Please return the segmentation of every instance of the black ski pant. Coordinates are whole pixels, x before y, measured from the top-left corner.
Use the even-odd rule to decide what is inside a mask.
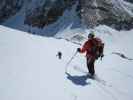
[[[95,73],[94,65],[95,61],[95,59],[90,59],[92,58],[87,57],[87,66],[89,73],[93,76]]]

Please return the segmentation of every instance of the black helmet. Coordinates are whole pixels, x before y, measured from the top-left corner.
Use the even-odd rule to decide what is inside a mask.
[[[95,37],[94,32],[90,32],[90,35],[89,33],[88,38],[94,38]]]

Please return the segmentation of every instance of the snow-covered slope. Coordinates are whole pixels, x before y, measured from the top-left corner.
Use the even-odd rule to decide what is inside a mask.
[[[81,69],[87,71],[85,59],[84,55],[78,53],[68,67],[68,73],[70,74],[65,74],[65,68],[67,63],[75,52],[77,47],[80,46],[61,39],[48,38],[36,36],[31,35],[24,32],[19,31],[15,30],[2,26],[0,26],[0,100],[59,100],[86,100],[90,99],[95,100],[132,100],[133,98],[132,94],[133,90],[132,83],[133,85],[133,61],[128,61],[130,60],[123,59],[116,55],[111,54],[111,52],[121,52],[125,54],[130,57],[133,57],[133,52],[132,54],[133,49],[131,46],[132,43],[133,31],[127,32],[126,34],[123,32],[115,32],[110,29],[105,27],[101,27],[97,28],[97,36],[100,36],[105,42],[105,56],[102,61],[98,60],[96,63],[96,73],[100,80],[94,80],[87,78],[86,74],[78,71],[79,70],[74,69],[76,65],[76,67]],[[60,60],[55,56],[59,50],[63,53],[63,58]],[[108,29],[108,33],[103,31],[105,28]],[[86,32],[89,30],[85,30]]]

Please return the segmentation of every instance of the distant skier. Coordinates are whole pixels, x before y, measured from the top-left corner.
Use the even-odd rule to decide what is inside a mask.
[[[94,76],[95,72],[94,66],[95,60],[99,58],[100,56],[101,58],[102,60],[102,58],[104,55],[103,56],[104,43],[102,43],[101,39],[97,37],[95,37],[94,32],[92,32],[88,35],[88,39],[84,44],[82,48],[77,48],[77,51],[81,53],[87,52],[86,53],[87,65],[88,71],[89,69],[89,74],[92,76]]]
[[[56,56],[58,56],[59,59],[62,59],[62,53],[59,51]]]

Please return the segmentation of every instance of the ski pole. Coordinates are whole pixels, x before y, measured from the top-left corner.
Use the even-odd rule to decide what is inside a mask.
[[[66,65],[65,72],[67,72],[67,69],[69,65],[76,55],[77,54],[77,50],[71,58]]]

